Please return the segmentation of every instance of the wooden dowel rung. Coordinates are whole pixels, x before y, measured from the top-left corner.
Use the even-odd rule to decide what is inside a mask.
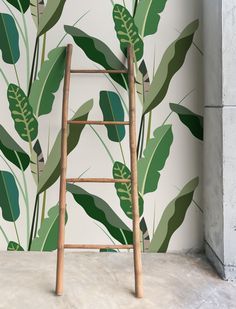
[[[69,119],[68,124],[78,124],[82,125],[86,124],[93,125],[128,125],[130,124],[129,121],[80,121],[74,120],[70,120]]]
[[[66,179],[66,182],[75,183],[107,183],[129,183],[132,181],[129,179],[122,179],[104,178],[70,178]]]
[[[88,73],[103,74],[107,74],[105,73],[112,74],[128,74],[128,70],[101,70],[85,69],[73,69],[69,72],[74,73]]]
[[[65,244],[64,247],[66,249],[133,249],[133,245],[108,245],[86,244]]]

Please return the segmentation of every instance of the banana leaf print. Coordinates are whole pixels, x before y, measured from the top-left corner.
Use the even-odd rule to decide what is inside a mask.
[[[166,252],[174,234],[186,219],[186,214],[192,203],[199,181],[197,177],[188,182],[177,195],[151,223],[150,212],[156,201],[156,193],[160,194],[167,175],[172,176],[169,166],[180,159],[178,151],[173,145],[178,145],[178,134],[176,134],[176,121],[181,121],[179,128],[183,130],[187,127],[195,143],[203,140],[203,117],[180,104],[169,103],[162,109],[158,106],[168,98],[171,82],[182,67],[188,54],[192,52],[191,45],[198,48],[195,35],[198,28],[198,20],[193,21],[185,27],[161,56],[158,47],[162,42],[163,33],[158,33],[161,18],[167,6],[168,0],[136,0],[129,4],[125,1],[111,1],[109,16],[101,16],[94,20],[92,14],[82,13],[87,19],[87,27],[81,19],[80,5],[77,14],[66,21],[72,25],[64,25],[61,16],[68,16],[70,4],[63,0],[3,0],[7,13],[0,13],[0,48],[2,60],[0,71],[2,90],[2,103],[8,102],[9,113],[4,116],[0,125],[0,163],[5,167],[0,169],[0,221],[0,241],[5,241],[4,249],[11,251],[51,251],[57,248],[59,210],[57,199],[51,202],[57,189],[57,183],[61,170],[61,130],[54,131],[60,126],[61,116],[54,107],[61,106],[62,87],[61,82],[64,76],[66,55],[66,43],[71,41],[77,46],[73,50],[73,65],[77,60],[81,69],[85,65],[81,52],[92,69],[123,70],[123,74],[108,74],[100,75],[105,81],[102,87],[94,88],[93,81],[82,88],[80,82],[74,90],[86,98],[84,105],[73,100],[78,98],[72,93],[68,112],[74,116],[70,119],[83,121],[82,125],[68,124],[68,155],[78,149],[79,156],[92,149],[95,155],[94,162],[89,162],[90,157],[78,161],[79,168],[83,171],[100,169],[111,174],[114,179],[131,179],[131,173],[128,162],[129,127],[122,124],[102,127],[84,124],[88,119],[110,121],[128,121],[129,111],[128,105],[129,85],[127,70],[127,47],[130,43],[134,49],[135,88],[137,101],[137,127],[139,127],[137,154],[138,162],[138,177],[141,247],[144,252]],[[99,227],[112,244],[133,244],[131,187],[130,183],[116,183],[106,191],[111,203],[93,193],[89,190],[73,184],[67,184],[67,204],[66,223],[73,208],[81,208],[89,220]],[[8,228],[14,229],[15,237],[8,233]],[[167,32],[175,26],[166,24]],[[90,30],[92,24],[97,25],[91,34]],[[100,250],[113,253],[120,250]],[[94,12],[97,4],[96,0],[92,7]],[[101,155],[95,152],[105,150]],[[17,227],[22,230],[18,235]],[[105,23],[105,28],[98,23]],[[94,143],[93,136],[99,144]],[[70,82],[74,87],[74,79]],[[176,180],[173,176],[172,185]],[[149,57],[154,51],[154,57]],[[91,92],[94,97],[90,99]]]

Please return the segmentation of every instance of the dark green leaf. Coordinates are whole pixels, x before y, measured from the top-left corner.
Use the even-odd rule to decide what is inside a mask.
[[[117,4],[115,4],[113,10],[113,18],[115,25],[115,29],[119,40],[121,49],[126,56],[127,54],[127,49],[128,45],[132,45],[133,47],[134,53],[137,61],[141,59],[143,55],[143,42],[138,33],[138,29],[135,24],[133,18],[127,9],[121,5]]]
[[[30,0],[5,0],[12,5],[19,11],[24,13],[28,10],[30,2]]]
[[[7,249],[9,251],[24,251],[24,249],[17,243],[13,241],[9,241]]]
[[[81,188],[75,185],[71,184],[67,184],[67,189],[73,196],[75,200],[85,211],[88,215],[90,217],[97,221],[98,221],[104,225],[112,236],[121,243],[124,244],[126,243],[131,244],[133,240],[132,239],[132,232],[123,222],[116,214],[108,204],[103,200],[101,198],[89,193]],[[126,241],[124,238],[125,235]]]
[[[20,137],[25,141],[29,142],[34,140],[37,136],[38,132],[38,123],[35,117],[34,117],[32,108],[29,102],[28,98],[23,91],[19,86],[13,84],[9,84],[7,93],[9,104],[10,111],[15,124],[15,128]]]
[[[122,70],[126,70],[126,68],[118,58],[114,54],[107,45],[98,39],[90,36],[81,30],[71,26],[65,25],[65,32],[72,36],[76,44],[82,49],[89,59],[99,64],[107,70],[115,70],[113,69]],[[110,74],[111,78],[119,84],[126,89],[128,84],[128,79],[127,74]]]
[[[51,112],[53,103],[55,98],[54,94],[58,89],[60,85],[62,79],[64,75],[65,65],[66,49],[63,47],[59,47],[50,51],[48,55],[48,59],[43,64],[39,72],[38,77],[34,82],[32,86],[29,98],[29,101],[33,109],[34,113],[36,117],[47,114]]]
[[[149,91],[150,87],[150,81],[146,65],[144,60],[140,63],[139,69],[136,74],[136,89],[140,99],[141,103],[143,104]]]
[[[200,115],[194,113],[187,108],[178,104],[170,103],[170,107],[173,112],[177,113],[182,123],[186,125],[193,135],[197,138],[201,140],[203,140],[203,117]]]
[[[39,22],[40,19],[44,11],[45,7],[44,0],[30,0],[30,8],[32,17],[37,28],[38,28]]]
[[[181,191],[177,196],[177,197],[170,202],[164,211],[159,223],[157,227],[151,242],[149,249],[150,252],[166,252],[171,238],[175,231],[180,227],[184,220],[187,211],[192,201],[194,192],[197,187],[199,182],[199,178],[195,178],[187,183]]]
[[[0,189],[1,187],[0,196],[0,207],[2,210],[2,215],[4,220],[11,222],[15,222],[18,218],[20,214],[19,201],[19,194],[15,179],[11,173],[6,171],[0,171]]]
[[[100,249],[100,252],[110,252],[117,253],[117,250],[111,249]]]
[[[124,112],[122,104],[120,98],[116,93],[109,91],[101,91],[100,93],[100,97],[99,104],[103,114],[104,121],[124,121]],[[108,136],[111,141],[117,142],[121,142],[125,136],[125,126],[123,125],[106,125]]]
[[[142,235],[143,249],[144,252],[147,251],[150,245],[150,239],[148,230],[145,219],[143,216],[140,222],[140,230],[142,231]]]
[[[44,219],[38,232],[38,236],[37,237],[33,239],[30,251],[52,251],[56,249],[57,249],[58,234],[59,216],[59,205],[57,205],[53,207],[48,211],[48,217]],[[66,212],[65,224],[66,224],[68,217]]]
[[[138,160],[138,174],[139,190],[142,195],[147,193],[154,192],[157,188],[160,176],[160,172],[163,168],[168,157],[170,152],[170,148],[173,141],[173,137],[171,125],[165,125],[158,128],[154,131],[154,137],[149,139],[148,143],[144,152],[144,156]]]
[[[143,113],[146,114],[160,104],[166,95],[171,81],[176,72],[181,68],[185,60],[188,51],[191,45],[193,40],[194,34],[198,27],[198,19],[187,26],[180,35],[177,40],[172,43],[168,48],[164,54],[161,61],[159,66],[156,72],[144,105]]]
[[[44,158],[40,143],[39,144],[39,140],[37,140],[33,148],[30,165],[31,169],[31,172],[35,180],[36,184],[38,184],[39,180],[39,178],[44,169],[45,164],[44,163]]]
[[[12,16],[8,14],[2,13],[0,13],[0,30],[1,36],[0,45],[0,49],[2,52],[2,57],[4,62],[10,64],[15,64],[18,60],[20,56],[19,43],[19,36],[17,28],[14,20]]]
[[[142,38],[149,35],[156,33],[159,24],[160,18],[160,13],[164,10],[167,0],[140,0],[137,7],[136,13],[134,19],[135,23],[138,28],[139,33]]]
[[[58,135],[50,153],[47,160],[43,171],[40,176],[38,188],[38,194],[44,191],[56,182],[60,175],[61,150],[61,130]],[[69,127],[68,140],[68,154],[76,147],[79,141],[82,132],[84,127],[84,125],[69,124],[68,129]],[[86,121],[89,113],[92,108],[93,104],[93,100],[89,100],[89,101],[82,105],[75,114],[71,120],[79,120]]]
[[[25,152],[15,141],[1,125],[0,126],[0,149],[6,158],[16,166],[21,169],[21,167],[24,171],[28,166],[30,162],[30,158],[29,157]]]
[[[115,183],[115,186],[117,194],[120,200],[120,205],[122,209],[128,218],[132,219],[133,218],[132,207],[131,183]],[[113,166],[113,175],[114,179],[131,179],[131,173],[127,166],[120,162],[115,162]],[[140,194],[139,195],[139,215],[142,216],[143,212],[143,200]]]
[[[57,22],[61,16],[64,7],[65,1],[66,0],[47,0],[47,3],[39,20],[38,32],[38,36],[39,36],[50,30]]]

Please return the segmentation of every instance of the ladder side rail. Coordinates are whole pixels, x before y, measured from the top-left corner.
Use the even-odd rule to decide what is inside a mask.
[[[56,290],[56,295],[62,295],[63,291],[63,283],[64,261],[64,253],[65,231],[65,223],[66,201],[66,182],[67,160],[67,141],[68,127],[67,123],[68,117],[69,90],[70,84],[70,76],[72,53],[73,46],[68,43],[66,51],[66,64],[64,82],[63,94],[62,115],[62,121],[61,144],[61,170],[60,183],[59,206],[59,225],[58,238],[57,261],[57,267]]]
[[[135,293],[136,297],[141,298],[143,297],[142,267],[141,256],[140,230],[140,223],[138,193],[138,178],[137,171],[136,136],[136,111],[135,88],[134,60],[133,46],[129,45],[128,48],[128,69],[129,91],[129,114],[130,128],[129,132],[130,144],[130,154],[131,176],[132,205],[133,219],[133,235],[134,257],[135,286]]]

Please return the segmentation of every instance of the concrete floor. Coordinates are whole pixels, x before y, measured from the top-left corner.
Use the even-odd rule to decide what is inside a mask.
[[[0,252],[0,308],[9,309],[36,309],[40,308],[49,309],[72,309],[76,308],[97,309],[130,308],[153,309],[205,308],[209,309],[214,308],[236,308],[236,283],[222,281],[214,272],[203,256],[198,256],[167,254],[143,254],[145,299],[140,300],[133,297],[133,278],[132,255],[127,253],[87,253],[67,252],[65,259],[65,289],[64,296],[58,297],[54,296],[56,253],[28,253]]]

